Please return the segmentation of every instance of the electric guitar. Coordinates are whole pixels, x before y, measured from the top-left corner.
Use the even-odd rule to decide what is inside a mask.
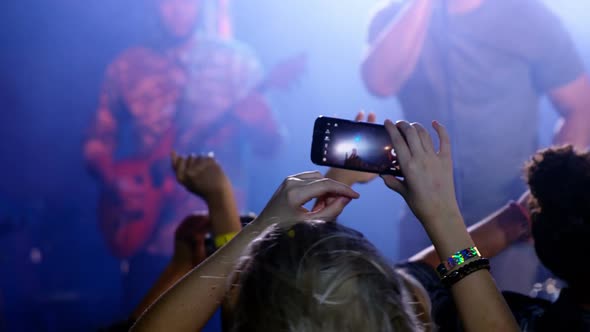
[[[99,202],[99,223],[102,231],[105,235],[109,247],[115,256],[122,258],[132,257],[142,249],[150,239],[158,225],[162,212],[172,197],[176,181],[170,165],[170,155],[177,138],[176,128],[171,128],[154,148],[147,154],[115,163],[110,171],[114,179],[111,185],[103,187]],[[306,55],[302,54],[286,60],[276,66],[255,90],[260,93],[273,89],[285,89],[304,72],[306,65]],[[195,141],[202,141],[214,134],[226,123],[233,118],[233,111],[231,107],[203,131]]]

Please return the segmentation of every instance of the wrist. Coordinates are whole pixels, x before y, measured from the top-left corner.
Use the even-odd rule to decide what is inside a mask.
[[[462,249],[474,246],[474,242],[467,231],[461,216],[454,215],[456,216],[449,215],[448,217],[442,217],[427,227],[425,226],[426,231],[440,257],[448,257]]]
[[[233,190],[230,182],[227,179],[223,184],[201,194],[193,191],[196,194],[202,197],[202,198],[209,206],[214,205],[218,205],[226,200],[233,195]]]

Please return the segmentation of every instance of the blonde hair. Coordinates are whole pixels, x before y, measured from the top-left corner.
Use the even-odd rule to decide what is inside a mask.
[[[273,227],[251,244],[237,268],[238,296],[234,311],[233,332],[260,331],[311,332],[380,331],[388,332],[399,331],[421,331],[426,329],[412,308],[414,298],[401,277],[360,233],[339,224],[322,222],[299,223],[288,229]]]

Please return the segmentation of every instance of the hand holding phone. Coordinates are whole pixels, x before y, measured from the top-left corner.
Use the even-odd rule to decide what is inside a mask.
[[[311,159],[314,164],[364,172],[401,176],[401,174],[395,153],[392,147],[390,137],[384,126],[375,124],[320,116],[315,122],[311,152]]]

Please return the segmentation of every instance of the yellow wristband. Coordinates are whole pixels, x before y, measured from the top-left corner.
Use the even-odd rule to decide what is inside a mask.
[[[218,249],[226,244],[234,238],[237,234],[237,232],[231,232],[233,233],[229,233],[217,235],[214,238],[214,244],[216,249]]]

